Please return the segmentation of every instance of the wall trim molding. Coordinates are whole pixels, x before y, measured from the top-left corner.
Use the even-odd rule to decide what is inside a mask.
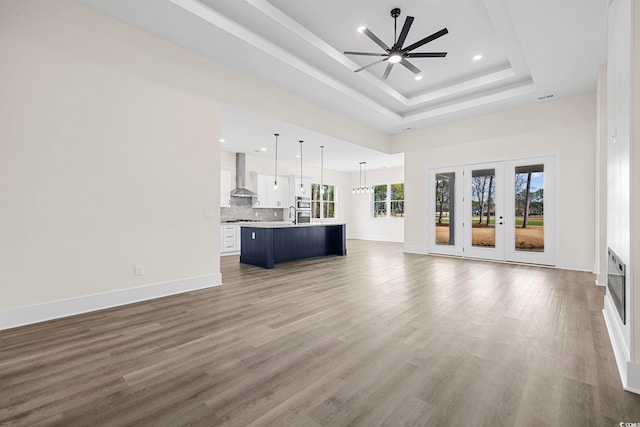
[[[573,261],[561,260],[556,264],[556,268],[560,269],[580,271],[593,272],[593,266],[591,262],[579,261]]]
[[[595,280],[596,285],[601,286],[607,286],[608,276],[607,278],[607,273],[597,273],[596,278],[596,282]]]
[[[429,254],[427,249],[421,246],[404,245],[403,252],[408,253],[418,254],[427,255]]]
[[[22,307],[0,310],[0,330],[8,329],[31,324],[75,315],[162,297],[222,285],[222,276],[219,272],[210,275],[188,278],[142,286],[94,294]]]
[[[403,237],[399,238],[395,237],[377,236],[373,235],[368,235],[354,234],[349,236],[348,234],[347,239],[359,240],[376,241],[390,242],[399,243],[403,243],[404,241]]]

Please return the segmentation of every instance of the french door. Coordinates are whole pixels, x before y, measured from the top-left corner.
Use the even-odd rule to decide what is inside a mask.
[[[464,165],[454,167],[429,170],[429,252],[434,253],[502,261],[511,261],[551,265],[555,265],[554,250],[555,204],[555,169],[553,156],[547,156],[506,161]]]
[[[463,172],[464,192],[464,211],[463,228],[464,242],[463,255],[469,257],[496,260],[504,260],[505,251],[504,230],[504,194],[504,162],[496,162],[464,166]]]

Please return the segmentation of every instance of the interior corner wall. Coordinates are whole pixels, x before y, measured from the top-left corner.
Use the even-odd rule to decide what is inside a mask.
[[[96,14],[72,3],[54,2],[0,2],[0,92],[3,96],[0,105],[0,245],[0,329],[94,309],[122,300],[113,295],[121,293],[126,302],[154,295],[154,285],[165,294],[185,289],[220,284],[219,241],[219,106],[211,100],[143,77],[163,72],[136,56],[121,55],[108,41],[111,32],[119,32],[121,24],[111,20],[94,22]],[[134,265],[143,265],[143,275],[134,275]],[[205,221],[204,210],[212,210],[213,218]],[[131,46],[144,50],[136,39],[131,39]]]
[[[556,223],[560,247],[556,248],[556,266],[563,268],[592,271],[594,266],[595,238],[595,152],[596,130],[596,101],[595,92],[583,95],[511,110],[420,130],[394,135],[391,145],[392,152],[405,152],[405,250],[409,252],[428,253],[426,210],[431,206],[427,199],[428,169],[449,166],[555,154],[559,163],[558,210]]]
[[[353,239],[395,242],[404,242],[404,219],[377,219],[372,217],[372,194],[353,194],[349,191],[351,210],[350,218],[347,229],[347,237]],[[400,183],[405,183],[404,171],[404,167],[397,167],[393,168],[386,168],[366,171],[366,184],[370,187],[376,185]],[[360,172],[351,173],[351,188],[355,188],[360,187]],[[363,181],[361,185],[366,185]]]

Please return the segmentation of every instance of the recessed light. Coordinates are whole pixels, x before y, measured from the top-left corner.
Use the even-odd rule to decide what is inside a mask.
[[[357,28],[357,30],[359,33],[363,33],[366,29],[366,27],[365,26],[361,26]]]
[[[471,58],[475,61],[480,61],[478,60],[482,59],[483,56],[481,54],[477,54]]]
[[[263,152],[267,151],[267,148],[263,147],[259,150]]]
[[[415,78],[416,81],[422,80],[423,78],[423,76],[421,75],[416,75]]]
[[[225,139],[219,139],[220,144],[221,143],[224,143],[225,141]]]
[[[300,155],[298,154],[297,153],[295,157],[297,158],[300,158]]]

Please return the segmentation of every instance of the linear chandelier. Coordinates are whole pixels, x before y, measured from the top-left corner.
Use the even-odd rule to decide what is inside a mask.
[[[368,162],[361,162],[359,163],[360,167],[360,186],[352,189],[352,194],[358,194],[373,193],[373,189],[372,187],[368,187],[366,183],[366,163]],[[364,166],[364,187],[362,184],[362,174],[363,164]]]

